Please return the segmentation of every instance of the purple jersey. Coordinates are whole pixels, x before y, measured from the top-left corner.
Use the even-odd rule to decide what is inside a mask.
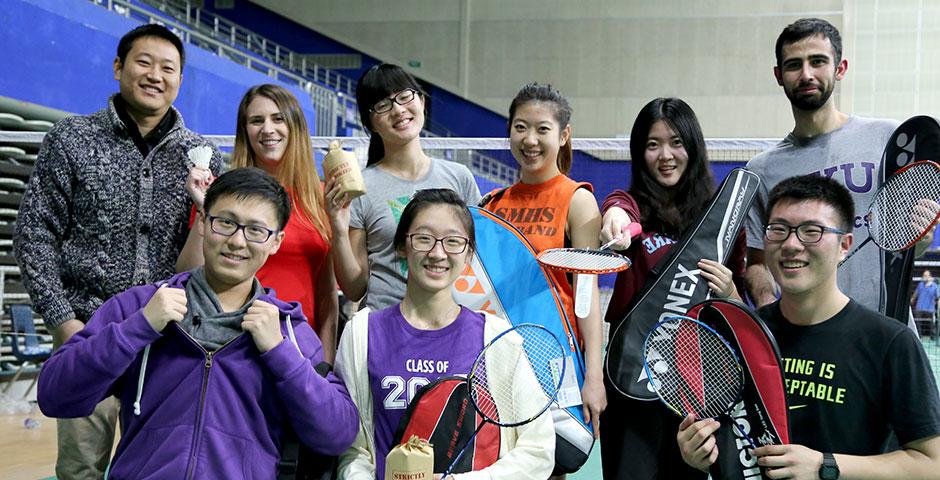
[[[440,377],[448,375],[467,374],[483,346],[484,315],[463,307],[454,322],[439,330],[420,330],[409,324],[403,316],[398,304],[369,315],[368,347],[368,365],[369,379],[373,400],[373,416],[377,479],[383,479],[385,474],[385,460],[398,425],[409,403],[419,389]]]

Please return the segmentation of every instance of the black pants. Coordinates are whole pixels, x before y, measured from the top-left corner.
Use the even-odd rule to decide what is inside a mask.
[[[682,419],[669,410],[659,400],[643,401],[631,399],[616,391],[605,378],[608,402],[607,408],[601,415],[600,434],[603,474],[604,480],[704,480],[708,475],[690,467],[682,460],[676,440],[679,425]]]

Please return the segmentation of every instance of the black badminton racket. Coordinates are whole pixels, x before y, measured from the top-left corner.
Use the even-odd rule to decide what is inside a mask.
[[[561,386],[565,370],[565,350],[557,338],[546,328],[536,324],[524,323],[502,332],[485,346],[474,362],[466,381],[472,403],[483,419],[471,437],[453,460],[441,478],[447,478],[485,423],[489,422],[502,427],[517,427],[531,422],[547,411],[554,401]]]
[[[934,228],[940,219],[940,173],[940,167],[933,161],[926,160],[913,163],[901,169],[886,181],[879,189],[869,207],[865,217],[869,233],[868,237],[840,262],[840,266],[844,263],[870,241],[883,250],[897,252],[911,248]]]
[[[651,386],[661,401],[671,410],[681,417],[692,415],[698,420],[726,416],[740,400],[744,385],[743,370],[737,355],[728,342],[711,327],[691,318],[683,316],[669,316],[655,325],[644,342],[644,367]],[[754,449],[756,444],[737,422],[731,421]]]

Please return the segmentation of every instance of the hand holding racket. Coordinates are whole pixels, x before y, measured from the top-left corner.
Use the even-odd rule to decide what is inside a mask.
[[[926,160],[913,163],[903,168],[887,180],[876,193],[865,217],[869,233],[869,237],[855,248],[839,265],[843,264],[871,240],[881,249],[896,252],[911,248],[922,238],[927,235],[940,219],[940,171],[940,167],[932,161]]]
[[[611,207],[604,213],[600,235],[601,242],[618,251],[622,251],[628,249],[631,243],[632,238],[638,235],[641,231],[640,225],[632,220],[626,212],[621,207]],[[636,232],[631,231],[629,235],[624,235],[635,223]]]
[[[744,385],[743,371],[736,353],[724,338],[709,326],[686,316],[671,316],[657,323],[648,335],[644,344],[644,367],[652,387],[659,398],[667,407],[681,417],[692,416],[698,420],[726,416],[740,400]],[[752,448],[756,448],[755,443],[739,424],[732,422]]]
[[[543,266],[554,269],[572,273],[599,274],[617,272],[627,269],[631,264],[630,260],[624,256],[607,250],[619,239],[614,239],[596,249],[584,248],[554,248],[545,250],[538,254],[537,261]],[[634,237],[643,232],[638,223],[632,223],[623,228]]]
[[[565,368],[565,350],[556,337],[546,328],[535,324],[523,323],[503,332],[486,345],[475,361],[467,378],[467,386],[473,406],[483,418],[472,436],[455,457],[441,478],[447,478],[485,423],[489,422],[502,427],[517,427],[533,421],[545,412],[554,401],[561,386]]]

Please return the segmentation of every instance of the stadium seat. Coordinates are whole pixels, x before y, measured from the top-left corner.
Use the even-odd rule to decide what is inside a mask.
[[[37,365],[51,357],[52,348],[40,345],[40,340],[35,329],[33,314],[30,304],[12,304],[10,308],[13,330],[11,334],[4,334],[12,336],[12,354],[20,364],[16,372],[4,388],[3,393],[7,393],[23,372],[30,362]],[[34,387],[38,378],[37,374],[22,397],[26,398]],[[21,336],[23,337],[22,347],[19,340]]]

